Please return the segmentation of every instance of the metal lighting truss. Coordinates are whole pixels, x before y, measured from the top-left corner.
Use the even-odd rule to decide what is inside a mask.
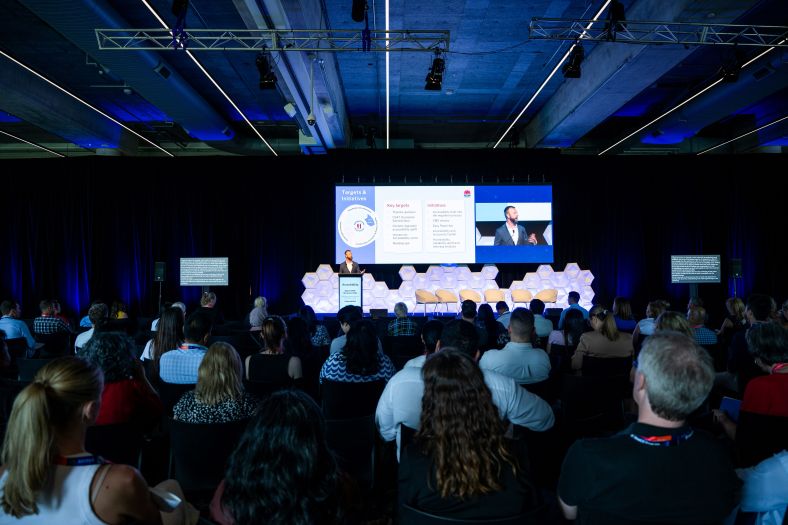
[[[548,18],[532,18],[529,27],[530,39],[606,42],[613,40],[619,43],[645,44],[715,45],[769,47],[788,47],[788,27],[778,26],[695,23],[628,20],[613,23],[614,31],[610,33],[611,22],[606,19],[594,20]]]
[[[363,37],[361,30],[315,30],[275,29],[261,30],[237,29],[189,29],[175,35],[168,29],[96,29],[95,33],[100,50],[142,50],[161,51],[176,49],[187,49],[191,51],[298,51],[325,52],[362,51]],[[449,30],[393,30],[389,31],[372,31],[370,37],[370,51],[381,52],[389,51],[446,52],[449,48],[450,34]]]

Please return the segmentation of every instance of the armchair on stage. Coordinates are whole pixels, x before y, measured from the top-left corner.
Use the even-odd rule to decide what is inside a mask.
[[[522,280],[514,280],[508,289],[499,288],[495,280],[499,270],[493,264],[484,265],[480,272],[473,272],[466,266],[429,266],[426,272],[418,273],[412,265],[401,266],[399,273],[402,281],[398,288],[390,289],[384,281],[376,281],[370,271],[363,274],[363,310],[368,313],[370,309],[387,309],[391,313],[395,304],[400,301],[406,304],[410,312],[422,311],[428,313],[456,311],[464,297],[479,303],[487,302],[493,306],[497,300],[505,300],[510,307],[527,305],[533,296],[544,300],[548,307],[567,307],[567,293],[574,290],[581,294],[580,306],[590,308],[595,293],[591,287],[594,277],[590,270],[581,270],[577,263],[568,263],[562,271],[557,272],[549,265],[540,265],[535,272],[526,273]],[[316,271],[306,273],[301,280],[305,290],[302,295],[303,302],[311,307],[318,313],[337,313],[339,277],[334,271],[334,265],[321,264]]]

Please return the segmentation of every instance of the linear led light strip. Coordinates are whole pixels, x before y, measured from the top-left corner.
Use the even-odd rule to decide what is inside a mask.
[[[724,78],[720,78],[708,86],[659,116],[640,128],[626,136],[617,142],[600,152],[598,156],[602,155],[634,136],[671,113],[682,107],[691,101],[722,82]],[[776,46],[767,49],[742,65],[740,69],[743,69],[759,59],[776,48]],[[787,39],[783,39],[778,45],[783,44]]]
[[[47,78],[32,69],[4,52],[0,49],[0,54],[57,89],[93,110],[110,120],[119,126],[153,146],[173,158],[174,155],[136,132],[101,110]]]
[[[273,148],[259,132],[247,117],[224,90],[220,86],[189,50],[185,50],[186,54],[233,107],[253,131],[275,156],[279,156]],[[142,0],[142,2],[161,25],[165,29],[170,29],[168,26],[148,2],[147,0]]]
[[[385,85],[386,93],[386,149],[390,149],[390,52],[388,51],[389,45],[388,33],[389,29],[389,0],[385,0],[385,20],[386,42],[385,63],[386,87]]]
[[[733,142],[764,129],[776,124],[787,119],[788,119],[787,115],[772,122],[759,127],[753,130],[738,136],[734,138],[712,147],[706,149],[699,152],[698,155],[701,155],[718,148]]]
[[[522,116],[546,86],[558,70],[570,55],[575,48],[577,44],[573,44],[566,52],[529,100],[514,120],[494,145],[493,149],[497,148],[506,136],[517,123]],[[612,0],[606,0],[588,25],[584,29],[578,40],[582,38],[595,22],[596,22]]]
[[[59,157],[64,157],[66,156],[42,146],[31,142],[19,137],[9,133],[0,130],[0,134],[2,134],[12,138],[30,145],[43,150]]]

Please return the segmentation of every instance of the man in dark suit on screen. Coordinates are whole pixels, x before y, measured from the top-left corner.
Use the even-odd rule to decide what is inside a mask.
[[[498,228],[495,233],[494,246],[535,246],[538,242],[535,233],[527,234],[524,226],[518,224],[518,212],[516,207],[510,205],[505,208],[504,212],[506,219],[506,223]]]
[[[345,261],[340,264],[338,274],[354,274],[363,273],[357,263],[353,261],[353,258],[351,250],[346,250],[344,253],[345,257]]]

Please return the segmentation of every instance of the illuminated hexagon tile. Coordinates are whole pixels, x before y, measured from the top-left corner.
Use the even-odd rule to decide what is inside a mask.
[[[333,272],[329,279],[329,281],[334,289],[338,289],[339,279],[338,274]]]
[[[385,309],[390,311],[391,309],[386,299],[382,298],[375,298],[372,303],[371,308],[380,309]]]
[[[440,284],[441,288],[450,289],[457,288],[458,284],[457,276],[452,273],[444,273],[440,280]]]
[[[492,279],[488,279],[483,286],[483,290],[498,289],[500,289],[496,281]]]
[[[315,294],[314,290],[309,289],[304,291],[301,297],[305,305],[310,305],[310,307],[315,300]]]
[[[414,289],[425,289],[429,287],[430,283],[425,273],[417,273],[412,280]]]
[[[541,280],[539,276],[536,272],[530,272],[525,275],[523,280],[524,286],[528,289],[538,289],[541,284]]]
[[[536,273],[542,281],[549,280],[554,272],[554,271],[550,265],[540,265],[537,269]]]
[[[578,279],[583,285],[590,286],[594,279],[594,277],[590,270],[582,270],[579,275]]]
[[[509,290],[522,290],[526,289],[525,285],[523,281],[513,281],[510,285]]]
[[[385,282],[375,282],[371,292],[374,297],[378,299],[383,299],[388,296],[389,292],[389,288]]]
[[[374,287],[375,283],[375,280],[372,274],[368,273],[365,273],[362,277],[362,282],[363,290],[368,291],[366,290],[370,290]]]
[[[400,285],[398,289],[401,297],[407,297],[415,295],[415,287],[413,281],[403,281]]]
[[[367,306],[371,305],[374,299],[373,295],[369,293],[364,292],[366,293],[362,293],[362,304],[363,306]]]
[[[487,280],[494,279],[496,278],[499,272],[497,266],[490,264],[485,264],[480,272],[483,278]]]
[[[470,269],[466,265],[456,267],[455,275],[459,281],[466,281],[471,279],[472,273]]]
[[[576,280],[581,270],[577,263],[568,263],[565,267],[564,272],[570,280]]]
[[[584,286],[582,290],[580,291],[581,299],[582,300],[586,302],[590,303],[592,302],[595,295],[595,293],[591,287],[592,286]]]
[[[411,281],[417,273],[414,266],[405,265],[400,268],[398,273],[402,281]]]
[[[411,312],[411,313],[416,311],[417,305],[415,299],[411,299],[404,298],[400,299],[407,307],[409,312]],[[391,309],[393,312],[393,305]]]
[[[481,272],[473,272],[471,278],[467,282],[467,286],[472,289],[480,290],[484,287],[486,280],[482,277]]]
[[[444,273],[444,269],[439,266],[429,266],[426,275],[429,280],[434,281],[440,281],[440,280]]]
[[[564,272],[556,272],[551,280],[556,288],[565,287],[569,285],[569,280]]]
[[[304,274],[302,279],[302,283],[305,288],[308,289],[314,288],[315,286],[320,280],[316,272],[308,272]]]
[[[323,298],[318,301],[313,307],[317,313],[331,313],[336,311],[336,306],[332,305],[332,304],[327,298]]]
[[[334,272],[331,266],[327,264],[322,264],[317,267],[316,273],[320,280],[329,280],[331,276]]]
[[[314,287],[316,297],[328,297],[335,294],[335,291],[329,281],[319,281]]]

